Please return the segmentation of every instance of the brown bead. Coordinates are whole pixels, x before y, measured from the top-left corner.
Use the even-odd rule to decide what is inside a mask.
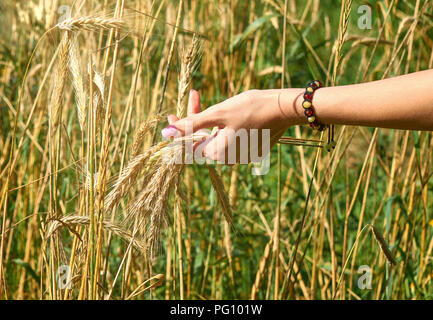
[[[312,116],[314,112],[312,108],[307,108],[309,109],[305,109],[304,114],[308,117]]]
[[[313,95],[311,93],[307,92],[306,92],[303,97],[304,97],[305,100],[307,100],[311,102]]]

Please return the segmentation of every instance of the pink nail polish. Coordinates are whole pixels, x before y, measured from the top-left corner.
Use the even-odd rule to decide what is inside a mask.
[[[179,133],[179,132],[176,127],[170,125],[162,129],[161,133],[164,138],[174,137],[178,135]]]

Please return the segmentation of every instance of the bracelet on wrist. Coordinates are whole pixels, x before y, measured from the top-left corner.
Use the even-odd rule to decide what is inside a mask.
[[[319,122],[316,116],[313,104],[313,99],[315,91],[321,88],[322,88],[322,84],[319,80],[315,80],[311,82],[310,82],[306,88],[305,92],[303,96],[304,100],[302,104],[302,105],[304,109],[304,113],[310,126],[311,127],[316,130],[321,131],[325,130],[327,126]]]
[[[321,132],[328,128],[328,142],[325,146],[328,152],[335,148],[336,144],[334,140],[334,125],[327,125],[320,122],[317,118],[313,104],[313,100],[315,92],[319,89],[323,87],[322,83],[318,80],[314,80],[307,85],[305,92],[303,96],[304,100],[302,104],[304,109],[304,113],[310,126],[315,130]]]

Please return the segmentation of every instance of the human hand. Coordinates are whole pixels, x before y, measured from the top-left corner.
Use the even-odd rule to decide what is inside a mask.
[[[180,135],[190,134],[206,128],[214,128],[212,132],[204,142],[195,144],[195,148],[201,147],[204,156],[210,159],[226,163],[231,147],[236,146],[236,162],[241,161],[243,148],[250,154],[251,143],[237,145],[236,136],[242,130],[248,133],[250,138],[254,130],[259,133],[265,129],[269,129],[269,150],[278,140],[290,126],[303,123],[303,117],[300,97],[303,93],[303,89],[284,89],[282,90],[250,90],[228,99],[201,112],[200,94],[196,90],[191,90],[188,105],[188,117],[179,120],[175,115],[168,115],[169,126],[163,130],[162,134],[166,137]],[[188,126],[192,127],[192,132],[188,132]],[[247,162],[251,161],[249,156]]]

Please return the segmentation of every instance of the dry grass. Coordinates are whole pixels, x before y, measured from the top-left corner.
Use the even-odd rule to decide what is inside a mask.
[[[431,1],[380,1],[375,8],[372,30],[358,30],[355,1],[327,4],[323,1],[152,1],[65,1],[72,6],[72,17],[58,23],[58,12],[49,0],[22,2],[7,1],[2,6],[0,16],[9,28],[0,39],[0,180],[1,190],[0,298],[49,299],[272,299],[429,299],[433,296],[432,274],[433,232],[431,227],[433,138],[431,133],[344,127],[335,129],[336,149],[329,155],[320,148],[307,148],[311,132],[306,128],[290,128],[291,144],[272,151],[271,171],[265,176],[252,177],[248,166],[183,165],[176,161],[185,156],[185,143],[202,139],[199,135],[162,142],[159,135],[166,114],[186,115],[187,93],[191,87],[201,92],[204,107],[251,88],[303,87],[308,80],[316,77],[331,85],[373,80],[433,67],[433,30]],[[357,288],[358,266],[372,266],[372,291]],[[73,289],[60,289],[55,273],[62,264],[70,267],[73,278]]]

